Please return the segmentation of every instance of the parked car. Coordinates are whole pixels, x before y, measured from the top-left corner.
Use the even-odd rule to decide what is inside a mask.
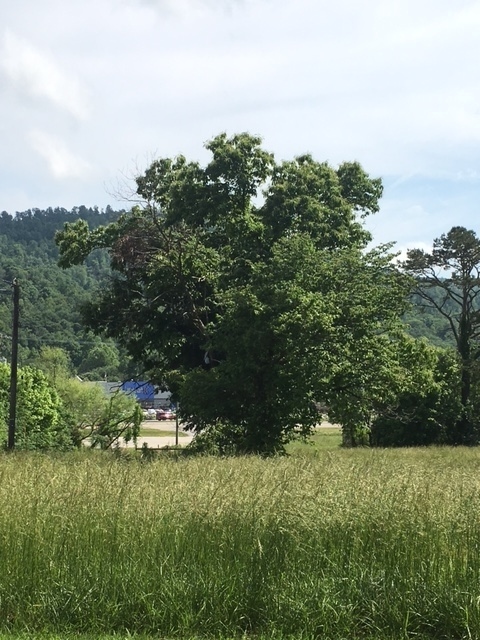
[[[169,409],[158,409],[156,413],[156,419],[160,421],[165,420],[174,420],[175,416],[174,412]]]

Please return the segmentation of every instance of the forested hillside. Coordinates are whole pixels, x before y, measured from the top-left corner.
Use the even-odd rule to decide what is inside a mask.
[[[65,270],[57,266],[58,250],[54,240],[56,231],[63,228],[63,224],[84,218],[92,229],[117,219],[121,212],[108,208],[104,211],[82,206],[69,211],[61,208],[43,210],[34,209],[12,215],[6,212],[0,213],[0,277],[5,281],[4,292],[0,298],[0,358],[9,358],[12,309],[8,284],[15,277],[19,279],[21,286],[20,362],[25,364],[33,361],[43,346],[59,347],[68,352],[76,372],[89,377],[115,375],[115,370],[121,372],[125,365],[115,346],[85,332],[80,319],[80,306],[111,272],[107,252],[95,251],[87,260],[85,265],[78,265]],[[446,320],[432,309],[422,309],[419,299],[413,299],[414,307],[404,318],[413,337],[425,337],[435,344],[443,347],[452,344]]]
[[[440,347],[453,347],[455,343],[451,328],[446,318],[441,315],[437,310],[429,306],[426,306],[420,297],[414,294],[412,297],[412,309],[405,314],[404,318],[409,334],[416,338],[426,338],[433,344]],[[438,291],[439,300],[442,292]]]
[[[15,276],[19,281],[21,288],[21,316],[19,358],[21,365],[33,361],[42,347],[59,347],[68,352],[76,372],[87,374],[93,372],[103,376],[114,373],[113,369],[118,368],[118,353],[113,345],[103,343],[96,337],[86,334],[81,323],[79,307],[90,294],[109,275],[109,260],[106,252],[97,251],[90,256],[86,264],[65,270],[57,265],[58,252],[54,239],[56,231],[63,228],[64,224],[81,218],[87,220],[91,229],[117,219],[121,212],[108,208],[104,211],[82,206],[69,211],[60,208],[43,210],[35,209],[11,215],[6,212],[0,213],[0,276],[3,280],[0,301],[0,358],[9,358],[11,343],[12,304],[8,285]]]

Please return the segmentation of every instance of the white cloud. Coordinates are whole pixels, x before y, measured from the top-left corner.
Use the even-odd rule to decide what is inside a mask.
[[[379,241],[397,239],[400,245],[433,239],[456,223],[472,225],[480,196],[480,39],[480,0],[363,0],[90,0],[21,0],[0,2],[1,26],[8,30],[0,55],[0,148],[9,148],[9,159],[0,157],[1,173],[6,166],[17,184],[23,183],[33,206],[48,206],[61,195],[67,203],[80,196],[84,203],[105,205],[105,189],[123,169],[127,174],[135,159],[180,154],[204,160],[203,142],[222,132],[248,131],[263,136],[266,146],[279,160],[308,151],[321,161],[359,160],[371,174],[387,177],[382,212],[368,221]],[[37,131],[28,139],[49,165],[53,179],[47,180],[24,138],[31,129]],[[78,177],[74,180],[58,182],[58,176]]]
[[[200,15],[204,15],[205,11],[227,13],[237,6],[249,5],[249,0],[136,0],[137,2],[146,6],[152,7],[171,15],[179,16],[183,18],[192,19]],[[254,0],[257,2],[262,2],[262,0]]]
[[[90,171],[90,166],[86,161],[70,152],[62,140],[55,136],[38,130],[30,131],[29,138],[32,147],[47,163],[50,171],[54,178],[58,179],[73,178],[82,178],[87,176]]]
[[[32,98],[42,98],[80,120],[84,120],[88,117],[89,109],[85,90],[81,86],[80,82],[70,73],[63,69],[49,56],[23,38],[17,36],[11,32],[7,32],[4,37],[3,48],[0,65],[5,75],[19,93]]]

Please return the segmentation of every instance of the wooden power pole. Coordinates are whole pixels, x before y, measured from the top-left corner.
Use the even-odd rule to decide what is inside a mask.
[[[18,359],[18,344],[19,322],[19,307],[20,287],[16,278],[12,280],[13,296],[13,312],[12,335],[11,369],[10,384],[10,399],[9,416],[8,439],[7,446],[9,450],[13,450],[15,443],[16,412],[17,396],[17,381]]]

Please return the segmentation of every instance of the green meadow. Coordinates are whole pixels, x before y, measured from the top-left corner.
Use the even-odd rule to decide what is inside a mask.
[[[341,430],[339,427],[322,427],[315,430],[312,436],[307,441],[299,440],[291,442],[287,446],[287,452],[290,454],[314,454],[320,450],[333,449],[338,449],[341,445],[342,441]]]
[[[0,458],[0,638],[27,638],[101,640],[112,637],[171,638],[345,639],[480,638],[480,450],[468,449],[343,450],[337,446],[339,433],[318,433],[318,446],[294,448],[290,456],[276,459],[161,457],[145,462],[131,453],[124,455],[89,452],[68,455],[4,454]]]

